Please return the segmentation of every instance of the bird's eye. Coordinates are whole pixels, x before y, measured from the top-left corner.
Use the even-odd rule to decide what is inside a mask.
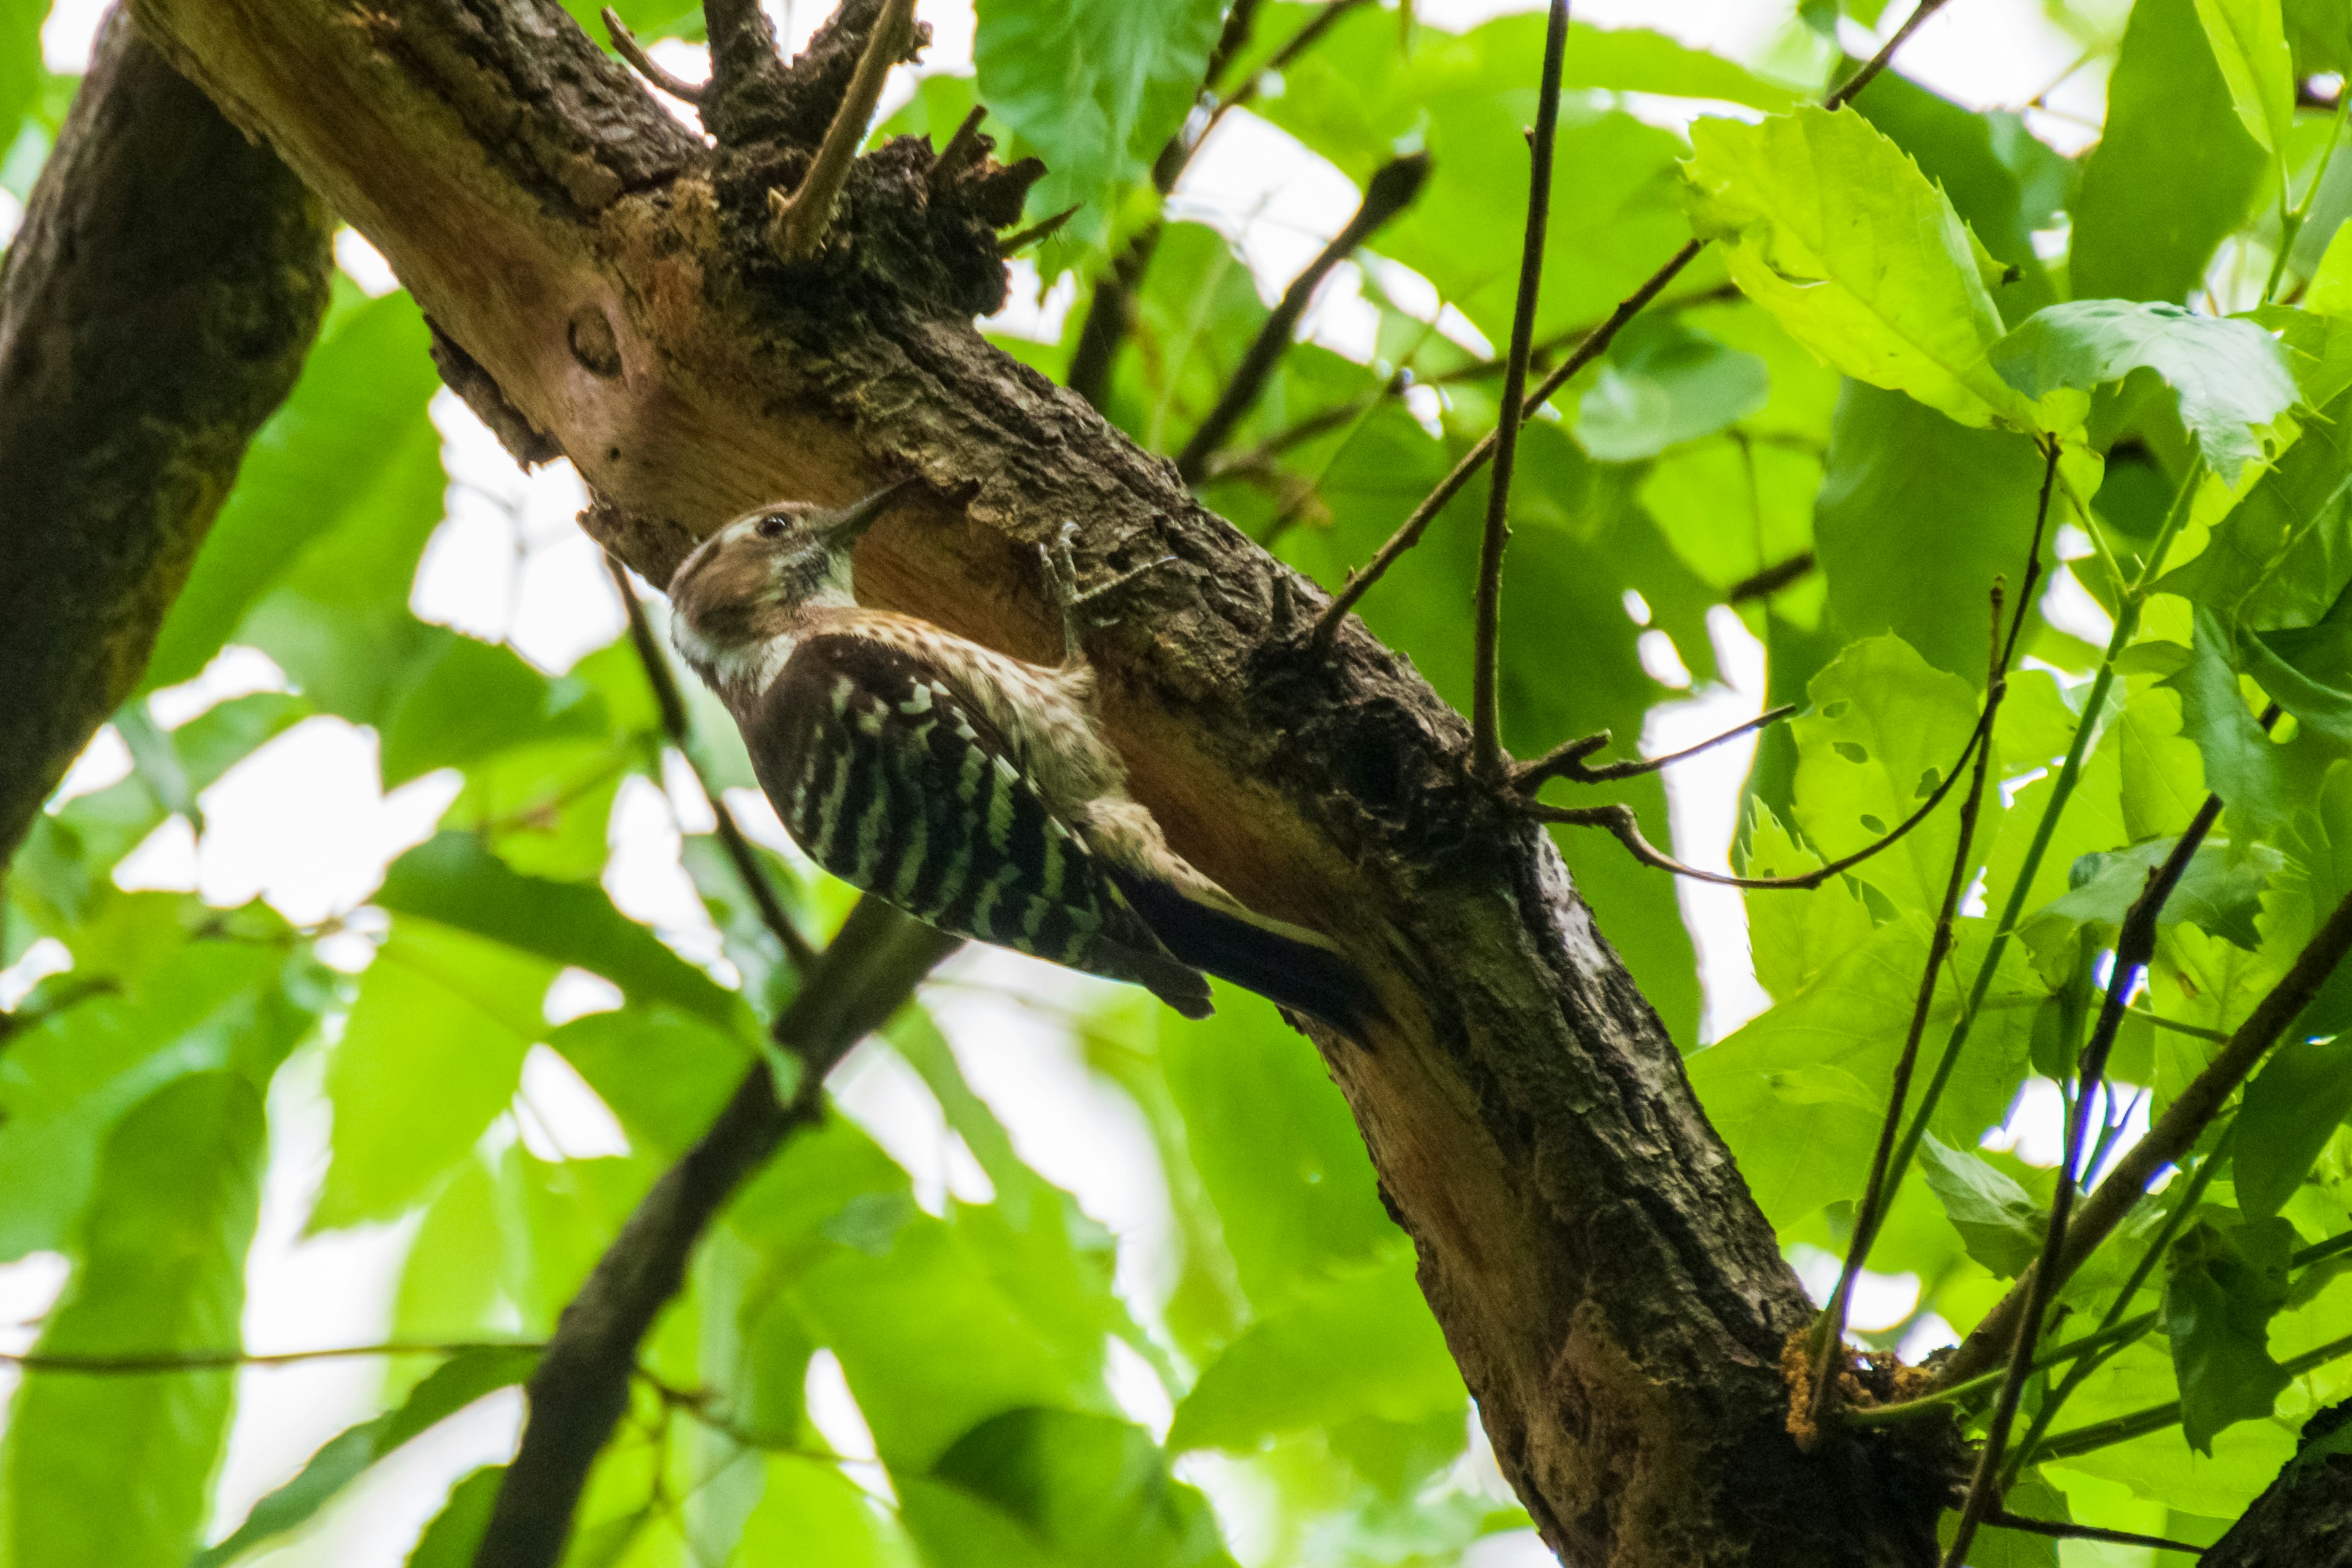
[[[782,537],[786,531],[786,520],[779,515],[770,514],[761,518],[755,525],[755,533],[762,539],[772,540]]]

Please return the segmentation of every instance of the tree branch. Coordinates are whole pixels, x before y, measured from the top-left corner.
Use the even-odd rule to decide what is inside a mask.
[[[774,1028],[775,1038],[800,1064],[800,1079],[789,1100],[782,1100],[764,1063],[748,1077],[709,1131],[647,1193],[563,1314],[527,1388],[530,1415],[474,1561],[476,1568],[551,1568],[560,1561],[579,1497],[594,1458],[624,1410],[638,1347],[660,1310],[680,1289],[692,1248],[729,1198],[793,1130],[822,1118],[824,1079],[852,1046],[887,1019],[957,942],[869,897],[862,900]]]
[[[1505,551],[1508,538],[1508,500],[1515,468],[1517,434],[1526,414],[1526,386],[1544,262],[1559,90],[1569,20],[1568,0],[1549,0],[1536,124],[1530,138],[1530,185],[1517,296],[1499,412],[1474,605],[1472,768],[1476,775],[1501,783],[1507,766],[1499,734],[1499,606]]]
[[[2312,1000],[2352,947],[2352,897],[2347,897],[2331,914],[2298,956],[2289,972],[2263,999],[2209,1066],[2187,1086],[2139,1142],[2128,1148],[2084,1204],[2070,1227],[2053,1278],[2059,1287],[2132,1210],[2159,1171],[2185,1157],[2263,1056]],[[2044,1270],[2037,1263],[1969,1335],[1940,1371],[1942,1382],[1958,1382],[1982,1370],[2017,1335],[2019,1321],[2038,1291],[2032,1281]]]
[[[803,262],[824,241],[853,160],[865,138],[890,67],[907,56],[915,40],[912,0],[887,0],[866,39],[853,77],[804,179],[790,196],[772,187],[768,195],[772,217],[768,237],[779,258],[789,263]]]
[[[613,6],[604,5],[600,16],[614,50],[653,86],[688,104],[698,105],[702,100],[705,87],[681,79],[655,61]]]
[[[329,213],[267,148],[249,144],[201,92],[182,79],[119,11],[112,14],[0,269],[0,523],[9,567],[0,577],[0,865],[4,865],[90,736],[141,682],[162,622],[228,490],[251,436],[290,388],[326,307],[331,268]]]
[[[1256,335],[1222,395],[1176,458],[1178,472],[1190,484],[1201,479],[1210,458],[1233,428],[1254,406],[1269,375],[1288,348],[1299,320],[1328,273],[1410,204],[1421,191],[1430,171],[1428,155],[1418,152],[1390,161],[1371,176],[1357,211],[1343,228],[1292,281]]]
[[[1489,430],[1455,466],[1363,568],[1350,574],[1342,591],[1318,622],[1311,640],[1326,650],[1335,642],[1339,625],[1352,607],[1402,554],[1416,545],[1433,518],[1496,454],[1496,434]],[[1693,237],[1582,340],[1566,360],[1546,376],[1527,401],[1520,418],[1528,417],[1590,363],[1604,353],[1618,332],[1696,258],[1707,242]],[[1843,107],[1889,63],[1895,49],[1946,0],[1924,0],[1913,15],[1853,79],[1824,100],[1824,108]]]

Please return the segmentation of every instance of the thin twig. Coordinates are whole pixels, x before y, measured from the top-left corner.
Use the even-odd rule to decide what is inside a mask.
[[[2086,1200],[2070,1227],[2056,1274],[2060,1285],[2128,1215],[2159,1171],[2185,1158],[2234,1092],[2314,998],[2352,947],[2352,895],[2335,909],[2300,953],[2287,973],[2264,996],[2210,1063],[2179,1094],[2144,1136],[2118,1157],[2114,1168]],[[1946,1381],[1957,1382],[1982,1371],[2004,1345],[2013,1341],[2038,1263],[1971,1331],[1941,1371]]]
[[[1766,567],[1726,589],[1726,603],[1734,606],[1755,600],[1768,598],[1810,574],[1818,563],[1814,551],[1804,550],[1781,562]]]
[[[657,89],[689,104],[699,106],[706,88],[678,77],[654,60],[612,5],[604,6],[601,16],[614,47],[632,68]]]
[[[1852,101],[1879,74],[1885,69],[1896,49],[1925,22],[1943,6],[1947,0],[1922,0],[1919,5],[1882,47],[1850,79],[1823,100],[1823,108],[1836,110]]]
[[[238,1368],[290,1365],[322,1360],[420,1355],[453,1356],[485,1351],[543,1352],[547,1347],[543,1342],[476,1341],[472,1342],[397,1342],[275,1352],[250,1352],[236,1350],[175,1352],[122,1355],[82,1356],[45,1352],[0,1353],[0,1363],[29,1372],[47,1374],[147,1375]]]
[[[1034,225],[1000,238],[997,243],[1000,256],[1009,257],[1032,245],[1041,242],[1063,227],[1080,209],[1081,204],[1074,204],[1061,211]]]
[[[1798,704],[1787,704],[1768,710],[1747,721],[1679,751],[1660,757],[1585,765],[1583,759],[1609,744],[1612,736],[1606,731],[1564,743],[1543,757],[1513,768],[1511,784],[1523,793],[1530,793],[1555,776],[1574,783],[1602,783],[1645,775],[1679,763],[1750,732],[1759,731],[1798,712]]]
[[[2219,796],[2210,796],[2161,865],[2151,870],[2119,927],[2107,991],[2097,1023],[2076,1064],[2077,1090],[2065,1124],[2063,1157],[2039,1261],[2031,1273],[2025,1305],[2019,1318],[2010,1360],[1978,1458],[1977,1468],[1945,1560],[1945,1568],[1960,1568],[1978,1527],[2000,1500],[2000,1479],[2007,1443],[2033,1362],[2039,1332],[2062,1279],[2057,1265],[2066,1245],[2069,1220],[2082,1171],[2089,1107],[2120,1026],[2127,999],[2156,952],[2159,913],[2221,813]]]
[[[1842,1382],[1844,1331],[1853,1291],[1887,1208],[1887,1180],[1937,982],[1953,942],[1958,909],[1973,868],[1972,847],[1993,748],[1988,743],[1977,747],[1969,790],[1962,802],[1953,862],[1932,934],[1906,1034],[1890,1080],[1889,1099],[1855,1217],[1855,1227],[1840,1276],[1817,1327],[1809,1419],[1812,1429],[1819,1432],[1833,1409]],[[1983,731],[1988,733],[2005,689],[2002,588],[1998,579],[1991,589],[1987,694]]]
[[[666,734],[686,761],[715,819],[717,836],[766,927],[783,948],[798,973],[806,976],[816,961],[818,952],[796,926],[773,887],[755,850],[736,822],[723,796],[712,788],[699,758],[686,702],[625,567],[608,553],[606,563],[625,605],[632,641],[655,695]]]
[[[980,129],[989,111],[984,105],[975,105],[961,122],[946,145],[940,151],[926,175],[926,185],[933,194],[941,191],[982,156]]]
[[[1330,272],[1408,205],[1423,187],[1429,172],[1428,155],[1418,153],[1393,159],[1371,175],[1358,209],[1342,229],[1291,282],[1256,335],[1219,398],[1175,458],[1179,474],[1189,485],[1202,479],[1208,458],[1255,404],[1272,371],[1291,344],[1293,334],[1314,294]]]
[[[1490,431],[1463,458],[1365,566],[1353,572],[1318,623],[1309,639],[1312,647],[1328,652],[1347,614],[1402,554],[1417,544],[1432,521],[1495,453],[1495,433]],[[1529,396],[1522,418],[1529,416],[1580,371],[1604,353],[1618,332],[1696,258],[1707,242],[1694,237],[1588,334],[1564,362],[1549,374]],[[1927,0],[1854,78],[1824,100],[1824,108],[1839,109],[1885,68],[1897,47],[1946,0]]]
[[[2182,1405],[2175,1401],[2133,1412],[2054,1436],[2028,1458],[2036,1463],[2068,1458],[2108,1447],[2175,1426],[2182,1420]],[[2352,1353],[2352,1336],[2345,1336],[2281,1363],[2280,1368],[2292,1378]]]
[[[771,188],[769,245],[787,263],[806,260],[822,243],[830,226],[835,204],[877,103],[890,67],[905,56],[913,40],[913,0],[885,0],[846,90],[806,175],[791,196]]]
[[[2148,1547],[2196,1555],[2201,1554],[2207,1548],[2171,1539],[2075,1523],[2034,1519],[1996,1510],[1982,1521],[1988,1525],[2051,1538],[2074,1539],[2122,1545]]]
[[[504,1477],[473,1568],[553,1568],[562,1555],[572,1516],[593,1460],[624,1412],[639,1345],[661,1309],[681,1289],[692,1247],[728,1198],[793,1131],[822,1118],[824,1078],[855,1044],[887,1019],[957,941],[866,896],[775,1026],[774,1037],[800,1066],[791,1100],[782,1100],[764,1061],[747,1077],[708,1132],[654,1184],[566,1310],[527,1389],[530,1415],[518,1453]]]
[[[1497,426],[1475,600],[1472,767],[1475,775],[1499,783],[1507,768],[1499,736],[1499,607],[1503,563],[1509,534],[1507,516],[1518,432],[1525,416],[1528,374],[1543,270],[1559,92],[1569,21],[1569,0],[1550,0],[1536,124],[1530,142],[1530,183],[1519,277]]]

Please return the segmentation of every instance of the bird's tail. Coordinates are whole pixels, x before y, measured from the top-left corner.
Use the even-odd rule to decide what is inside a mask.
[[[1124,897],[1177,961],[1245,988],[1356,1037],[1381,1011],[1368,984],[1334,943],[1318,933],[1238,909],[1223,907],[1189,897],[1171,884],[1110,866],[1109,872]]]

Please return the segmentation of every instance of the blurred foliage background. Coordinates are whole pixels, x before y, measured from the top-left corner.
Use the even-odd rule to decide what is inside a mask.
[[[1781,701],[1802,714],[1624,798],[1654,842],[1799,873],[1881,835],[1943,777],[1984,695],[1988,592],[2021,579],[2043,462],[2022,427],[2069,433],[2052,526],[2064,562],[2027,624],[1937,1032],[1984,962],[2005,909],[2022,917],[1866,1276],[1856,1338],[1915,1359],[1966,1332],[2033,1256],[2085,989],[2139,876],[2209,789],[2228,798],[2097,1099],[2103,1159],[2146,1127],[2352,886],[2352,158],[2337,163],[2352,21],[2340,0],[1960,1],[1858,100],[1859,121],[1794,114],[1902,18],[1873,0],[1769,0],[1578,23],[1570,34],[1538,362],[1549,363],[1698,228],[1720,242],[1523,437],[1503,625],[1504,739],[1522,755],[1601,729],[1618,753]],[[820,940],[849,906],[782,841],[723,712],[698,692],[683,752],[570,509],[577,482],[524,482],[445,394],[417,311],[361,243],[288,404],[268,426],[128,703],[9,868],[0,952],[0,1256],[26,1349],[118,1364],[18,1376],[0,1444],[0,1563],[461,1563],[515,1426],[516,1387],[562,1305],[652,1180],[727,1096],[794,984],[710,827],[737,813],[796,919]],[[959,958],[839,1085],[844,1114],[793,1144],[730,1210],[647,1351],[630,1419],[595,1475],[572,1560],[584,1564],[1474,1564],[1546,1560],[1475,1432],[1354,1127],[1309,1043],[1230,991],[1214,1020],[1004,958]],[[1080,211],[1016,269],[1006,351],[1060,378],[1097,279],[1150,234],[1103,410],[1138,441],[1172,453],[1224,386],[1297,268],[1348,216],[1356,187],[1400,153],[1427,151],[1421,197],[1338,278],[1209,466],[1203,497],[1326,585],[1362,562],[1495,419],[1534,116],[1541,17],[1349,4],[1310,48],[1265,65],[1332,6],[1259,4],[1218,90],[1250,86],[1165,199],[1148,176],[1195,102],[1224,8],[1215,0],[921,6],[940,35],[877,134],[940,139],[973,103],[1052,168],[1035,215]],[[2070,1288],[2066,1308],[2097,1322],[2155,1310],[2080,1378],[2045,1378],[2029,1412],[2048,1444],[2021,1473],[2018,1510],[2210,1541],[2280,1470],[2308,1413],[2345,1392],[2352,1290],[2351,988],[2339,982],[2191,1162]],[[1817,891],[1680,896],[1603,836],[1561,831],[1561,847],[1768,1212],[1818,1292],[1835,1276],[1956,841],[1948,816]],[[1481,480],[1470,486],[1361,611],[1449,699],[1465,707]],[[94,19],[0,0],[0,202],[22,202],[75,85],[60,40]],[[1935,69],[1938,53],[2050,55],[2042,89],[1992,107]],[[1989,1532],[1979,1564],[2173,1564],[2169,1552]],[[698,15],[677,0],[633,0],[622,16],[695,75]],[[2069,300],[2189,308],[2014,331]],[[240,1366],[243,1357],[389,1347],[353,1363]],[[1989,332],[1974,361],[1877,351]],[[2045,848],[2031,847],[2061,781],[2073,792]]]

